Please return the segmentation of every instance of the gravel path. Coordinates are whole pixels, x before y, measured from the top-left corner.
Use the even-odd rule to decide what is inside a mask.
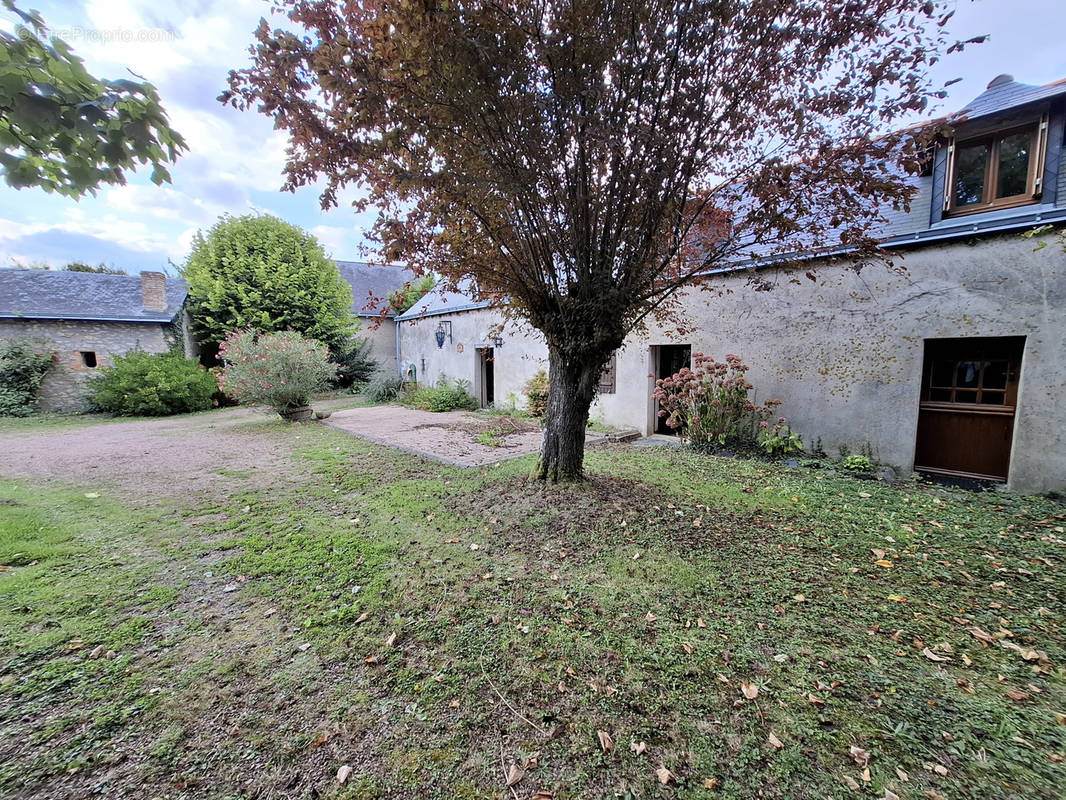
[[[352,408],[335,412],[325,423],[330,426],[375,442],[445,463],[467,467],[478,466],[539,451],[543,434],[535,423],[526,423],[525,428],[499,437],[500,446],[491,446],[479,443],[476,438],[478,433],[503,424],[502,419],[462,412],[426,412],[397,405]]]
[[[228,409],[205,414],[163,419],[92,423],[0,433],[0,476],[11,478],[45,478],[82,486],[106,488],[125,498],[146,500],[158,496],[208,495],[218,486],[219,470],[228,470],[226,484],[230,491],[273,481],[289,466],[287,440],[256,428],[271,419],[262,412],[248,409]]]

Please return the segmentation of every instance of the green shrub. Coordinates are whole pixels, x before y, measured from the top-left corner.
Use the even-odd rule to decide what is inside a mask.
[[[220,347],[219,354],[224,365],[219,373],[219,384],[226,393],[244,404],[267,405],[281,414],[307,405],[315,393],[326,389],[337,374],[337,365],[330,361],[328,347],[292,331],[261,333],[251,328],[230,333]]]
[[[310,233],[271,215],[222,216],[207,233],[197,232],[182,274],[188,284],[188,308],[196,331],[209,349],[234,331],[250,327],[262,332],[292,330],[328,345],[343,344],[357,325],[351,313],[352,299],[350,286],[342,279],[335,262],[327,258],[321,245]]]
[[[800,436],[793,432],[785,419],[781,416],[773,426],[767,421],[761,421],[757,437],[758,446],[768,455],[773,456],[785,455],[803,451],[804,447]]]
[[[441,376],[433,387],[418,387],[407,398],[408,403],[418,409],[436,412],[444,412],[460,409],[473,410],[478,407],[476,400],[468,394],[469,382],[462,380],[457,380],[454,385],[450,385],[444,376]]]
[[[206,410],[212,407],[217,384],[214,375],[194,361],[188,360],[178,353],[151,354],[136,350],[115,358],[112,366],[103,368],[88,381],[90,402],[95,409],[120,416],[161,416]]]
[[[856,472],[867,472],[873,470],[873,465],[871,459],[866,456],[857,454],[851,454],[843,458],[841,465],[843,469]]]
[[[374,374],[377,369],[377,363],[370,358],[371,345],[368,339],[360,339],[348,338],[333,344],[330,351],[332,361],[338,365],[337,376],[332,382],[335,387],[345,388],[366,383]]]
[[[532,417],[543,417],[547,411],[550,385],[548,375],[542,368],[530,378],[523,387],[527,402],[526,410]]]
[[[0,341],[0,416],[26,417],[36,412],[38,391],[45,375],[54,362],[45,341],[36,339],[21,339],[12,341]]]
[[[404,385],[404,378],[396,373],[382,371],[373,375],[363,390],[363,395],[373,402],[388,402],[398,399]]]

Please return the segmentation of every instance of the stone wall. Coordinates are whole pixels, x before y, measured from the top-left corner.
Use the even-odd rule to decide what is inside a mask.
[[[913,468],[925,339],[1026,336],[1008,483],[1015,490],[1033,492],[1066,489],[1066,255],[1055,236],[1044,237],[1048,246],[1034,251],[1035,242],[1011,233],[895,251],[896,268],[872,265],[859,272],[836,265],[817,266],[813,282],[800,270],[767,270],[760,274],[775,284],[772,292],[753,291],[745,274],[724,275],[707,290],[690,290],[684,299],[686,336],[677,335],[677,328],[652,326],[631,335],[617,355],[616,393],[598,397],[591,416],[620,427],[633,427],[646,434],[655,431],[655,407],[650,397],[656,345],[684,344],[720,359],[727,353],[739,354],[751,367],[748,377],[757,386],[759,401],[773,396],[785,402],[781,409],[810,446],[819,439],[832,456],[844,446],[853,452],[870,449],[876,459],[906,471]],[[403,364],[415,363],[421,380],[432,382],[439,374],[466,379],[476,386],[478,369],[476,347],[487,345],[486,331],[502,321],[498,311],[483,310],[429,317],[400,325]],[[499,406],[548,360],[540,335],[510,323],[503,330],[504,345],[495,350],[496,401]],[[452,321],[452,340],[438,351],[433,334],[441,320]]]
[[[396,372],[397,368],[396,353],[396,322],[391,319],[386,319],[379,322],[377,318],[360,318],[360,330],[354,335],[358,339],[367,339],[371,347],[370,358],[378,364],[380,369],[391,374]]]
[[[22,320],[0,319],[0,338],[10,340],[25,337],[32,337],[46,340],[55,353],[56,364],[45,376],[41,389],[39,407],[41,411],[87,411],[84,381],[101,367],[111,364],[114,356],[138,348],[150,353],[165,352],[175,343],[181,345],[181,335],[174,326],[155,323],[133,323],[57,320]],[[87,366],[86,360],[91,363],[92,357],[83,357],[83,353],[95,354],[96,367]]]

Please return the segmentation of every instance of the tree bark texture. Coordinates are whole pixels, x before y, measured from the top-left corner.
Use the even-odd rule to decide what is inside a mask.
[[[554,482],[580,480],[583,476],[583,462],[585,437],[590,407],[595,395],[605,360],[604,355],[587,352],[567,356],[557,348],[549,347],[549,393],[541,453],[536,472],[538,479]]]

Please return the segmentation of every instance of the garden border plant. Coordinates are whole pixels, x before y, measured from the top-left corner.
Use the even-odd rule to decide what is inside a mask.
[[[659,404],[659,416],[665,418],[668,426],[697,448],[713,448],[728,446],[760,450],[768,456],[779,456],[803,451],[802,439],[790,427],[786,418],[780,415],[773,422],[774,410],[782,403],[773,397],[760,406],[750,399],[749,393],[755,386],[744,377],[749,368],[737,355],[727,354],[723,362],[698,352],[692,354],[693,368],[685,367],[669,377],[657,380],[652,396]]]
[[[219,385],[222,390],[244,404],[269,406],[283,418],[293,421],[310,418],[309,403],[315,393],[326,390],[336,376],[338,367],[329,360],[329,351],[326,345],[304,337],[294,331],[266,333],[247,328],[230,333],[220,346],[219,353],[224,365],[219,372]]]
[[[9,341],[0,341],[0,416],[28,417],[36,413],[40,387],[46,374],[54,365],[53,357],[45,340],[36,338],[22,338]]]

